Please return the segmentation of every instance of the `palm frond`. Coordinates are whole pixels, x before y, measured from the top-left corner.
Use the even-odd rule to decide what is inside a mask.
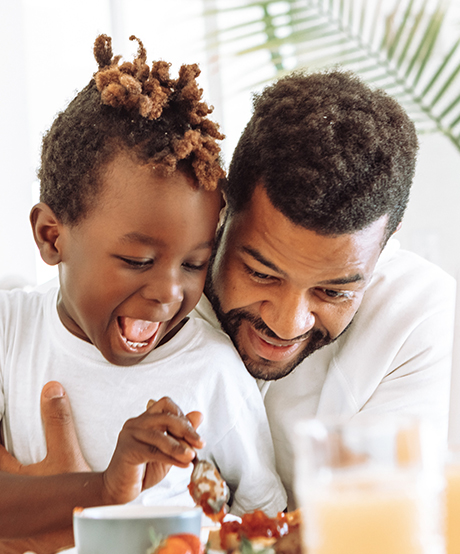
[[[287,71],[284,52],[287,46],[295,51],[296,68],[321,69],[338,65],[356,72],[366,81],[387,91],[398,99],[411,116],[420,132],[441,131],[460,149],[460,39],[444,54],[440,45],[448,11],[447,0],[401,0],[393,4],[388,12],[388,0],[241,0],[217,0],[218,12],[224,22],[212,39],[230,49],[234,55],[248,56],[261,51],[267,51],[276,76]],[[238,22],[227,26],[225,22],[230,14],[238,12]]]

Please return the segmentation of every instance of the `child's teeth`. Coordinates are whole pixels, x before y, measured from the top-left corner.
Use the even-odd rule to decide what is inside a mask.
[[[124,337],[123,337],[126,343],[132,347],[136,348],[149,345],[148,344],[148,342],[134,342],[129,340]]]

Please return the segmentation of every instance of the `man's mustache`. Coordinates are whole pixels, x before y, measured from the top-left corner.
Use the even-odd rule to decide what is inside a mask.
[[[242,309],[235,309],[229,311],[225,316],[233,323],[240,325],[241,321],[246,320],[258,331],[259,331],[269,338],[278,340],[282,342],[286,340],[281,338],[268,327],[262,319]],[[289,342],[299,342],[310,338],[314,328],[311,329],[302,335],[288,339]]]

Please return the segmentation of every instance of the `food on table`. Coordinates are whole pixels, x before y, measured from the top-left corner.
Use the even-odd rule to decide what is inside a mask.
[[[247,553],[263,551],[267,553],[286,554],[301,554],[301,541],[299,529],[301,521],[300,510],[286,513],[278,513],[276,517],[270,519],[263,511],[257,510],[255,512],[243,515],[240,521],[222,521],[220,529],[210,531],[207,547],[208,550],[221,550],[236,553],[240,552]]]
[[[194,469],[192,473],[190,483],[188,487],[191,495],[197,505],[201,506],[206,515],[215,521],[221,521],[225,514],[226,504],[229,497],[229,490],[227,484],[222,478],[214,464],[208,461],[195,459],[194,464]]]
[[[146,554],[204,554],[204,547],[201,542],[199,537],[190,533],[180,533],[169,536],[163,539],[152,530],[151,534],[152,546],[147,552]]]

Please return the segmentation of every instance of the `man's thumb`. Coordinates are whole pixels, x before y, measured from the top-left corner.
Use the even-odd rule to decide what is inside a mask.
[[[63,471],[85,471],[90,469],[84,460],[78,441],[74,424],[69,400],[62,385],[55,381],[50,381],[43,387],[41,397],[41,412],[47,446],[47,458],[50,463]]]

